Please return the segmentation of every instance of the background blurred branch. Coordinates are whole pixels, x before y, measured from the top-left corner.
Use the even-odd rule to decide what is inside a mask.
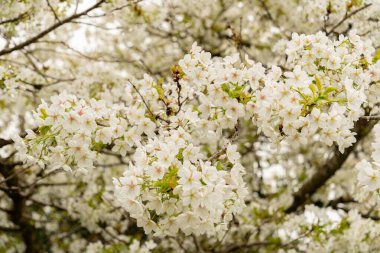
[[[35,36],[13,47],[4,49],[0,51],[0,56],[8,54],[14,51],[22,49],[27,46],[34,43],[44,36],[60,27],[65,24],[68,23],[73,20],[87,14],[89,12],[97,8],[103,3],[106,1],[104,0],[100,0],[102,1],[99,1],[95,4],[87,9],[79,13],[70,16],[56,23],[45,30],[41,32]]]
[[[361,119],[355,123],[354,131],[357,133],[356,138],[357,141],[351,146],[345,150],[343,154],[339,152],[338,148],[334,148],[333,156],[324,163],[321,167],[317,168],[315,172],[301,187],[298,191],[293,194],[293,201],[291,205],[286,209],[286,213],[290,213],[296,211],[300,207],[304,205],[309,198],[311,196],[331,178],[343,165],[351,153],[353,151],[354,151],[359,142],[369,133],[378,121],[374,120],[369,122],[365,119]]]

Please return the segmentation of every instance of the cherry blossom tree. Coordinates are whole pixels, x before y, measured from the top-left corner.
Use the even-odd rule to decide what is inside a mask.
[[[159,252],[379,252],[380,246],[380,125],[380,0],[199,0],[2,0],[0,7],[0,252],[71,252],[76,253]]]

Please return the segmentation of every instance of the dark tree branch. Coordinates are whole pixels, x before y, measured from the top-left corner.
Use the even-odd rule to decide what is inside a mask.
[[[53,7],[50,3],[49,0],[46,0],[47,4],[54,16],[56,20],[60,22],[60,20],[56,12]]]
[[[8,54],[14,51],[22,49],[27,46],[36,42],[41,38],[60,27],[61,26],[69,22],[86,14],[94,9],[98,8],[101,4],[105,2],[105,0],[101,0],[89,8],[79,13],[70,16],[56,23],[45,30],[41,32],[35,36],[13,47],[1,50],[0,52],[0,56]]]
[[[380,116],[378,115],[374,115],[370,116],[364,116],[360,118],[362,118],[368,120],[366,121],[371,120],[376,120],[376,121],[380,120]]]
[[[19,233],[20,233],[26,248],[25,252],[32,253],[36,253],[44,251],[43,248],[49,244],[40,245],[36,242],[38,241],[37,236],[36,229],[28,218],[24,216],[24,214],[26,207],[26,198],[17,190],[19,186],[19,179],[16,175],[5,182],[7,187],[10,189],[7,193],[8,197],[12,200],[12,208],[9,212],[9,218],[19,229]],[[4,164],[0,164],[0,173],[4,178],[8,178],[14,174],[15,166]]]
[[[10,227],[0,226],[0,231],[7,232],[9,233],[10,232],[12,233],[19,232],[19,229],[18,228]]]
[[[355,210],[351,207],[348,207],[347,204],[355,204],[359,203],[355,200],[351,198],[347,198],[341,197],[340,198],[330,201],[325,205],[321,205],[321,202],[317,201],[319,202],[315,203],[317,206],[324,207],[330,207],[335,210],[341,210],[347,213],[348,214],[351,210]],[[361,211],[358,212],[361,217],[365,219],[370,219],[374,221],[379,221],[380,219],[380,217],[378,216],[371,215],[372,211],[372,208],[366,213],[360,212]],[[375,208],[377,206],[376,205],[372,207]]]
[[[273,24],[275,26],[279,29],[281,33],[285,38],[290,39],[290,38],[283,30],[282,32],[282,28],[278,22],[271,13],[268,6],[267,5],[265,0],[259,0],[260,3],[262,7],[266,13],[266,14],[268,18]]]
[[[355,123],[354,131],[357,133],[356,137],[357,141],[351,147],[347,148],[343,154],[339,152],[338,148],[335,147],[332,157],[325,162],[321,167],[317,168],[315,172],[301,187],[298,191],[293,194],[293,203],[286,209],[286,213],[290,213],[296,211],[299,207],[303,206],[310,196],[311,196],[331,178],[342,166],[349,156],[355,149],[359,142],[361,140],[369,133],[377,122],[374,120],[369,122],[365,119],[361,119]]]
[[[8,145],[14,143],[14,141],[10,139],[8,140],[9,139],[4,139],[0,138],[0,148]]]
[[[2,25],[10,23],[17,22],[23,18],[27,15],[27,12],[23,12],[25,13],[22,13],[16,17],[14,18],[9,19],[0,21],[0,25]]]
[[[6,139],[0,138],[0,148],[2,148],[3,147],[14,143],[14,140],[10,139]],[[20,137],[23,138],[28,134],[26,132],[22,132],[21,134],[20,132]],[[37,131],[37,128],[31,130],[36,131]]]
[[[371,6],[373,4],[367,4],[362,7],[348,14],[347,12],[342,19],[335,25],[332,28],[328,33],[327,31],[327,35],[330,35],[332,33],[347,20],[356,14],[367,8]]]

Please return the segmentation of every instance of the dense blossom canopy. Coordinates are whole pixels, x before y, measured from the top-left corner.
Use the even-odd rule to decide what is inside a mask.
[[[380,0],[256,0],[250,1],[228,0],[193,1],[187,0],[45,0],[4,0],[0,7],[0,252],[84,252],[91,253],[142,252],[376,252],[380,250],[380,127],[377,123],[380,117]]]

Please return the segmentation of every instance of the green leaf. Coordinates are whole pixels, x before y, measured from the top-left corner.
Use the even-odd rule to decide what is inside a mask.
[[[94,209],[96,209],[102,201],[102,199],[103,191],[101,191],[93,195],[93,197],[88,201],[88,205]]]
[[[324,95],[327,95],[332,92],[337,91],[337,88],[330,86],[331,87],[327,87],[324,92]]]
[[[376,63],[380,58],[380,47],[378,50],[377,48],[375,55],[373,59],[373,63]]]
[[[45,109],[43,107],[42,109],[41,107],[40,112],[42,115],[40,115],[40,118],[44,120],[45,119],[48,117],[48,114],[47,114]]]
[[[352,4],[359,7],[360,6],[362,5],[363,1],[364,0],[352,0]]]
[[[164,179],[160,181],[156,181],[153,185],[153,187],[159,188],[158,191],[159,192],[164,193],[169,191],[170,189],[170,187],[169,182],[165,181],[164,180]]]
[[[244,90],[244,86],[236,86],[234,90],[229,92],[230,97],[235,98],[236,98],[240,97],[240,93],[241,95],[243,88]]]
[[[368,67],[369,65],[368,61],[364,58],[360,59],[360,64],[365,67]]]
[[[149,111],[145,116],[148,117],[151,121],[156,122],[156,116],[151,114]]]
[[[274,245],[280,245],[282,242],[281,238],[277,237],[273,237],[271,235],[268,239],[269,242]]]
[[[6,88],[5,81],[4,79],[0,79],[0,89],[5,89]]]
[[[40,126],[38,130],[38,132],[41,134],[39,135],[44,135],[48,133],[52,126],[53,125],[43,125],[45,126]]]
[[[242,92],[240,95],[239,100],[240,103],[247,104],[250,100],[251,102],[251,97],[252,99],[251,95],[250,95],[246,93]]]
[[[101,142],[92,142],[91,149],[92,150],[99,151],[106,147],[107,147],[107,145]]]
[[[183,158],[184,158],[183,156],[183,152],[184,148],[180,148],[177,155],[176,154],[176,158],[180,161],[183,162]]]
[[[156,90],[158,94],[160,99],[163,100],[165,100],[164,90],[163,90],[162,86],[158,84],[158,85],[153,86]]]
[[[348,220],[348,217],[344,217],[336,228],[331,231],[331,234],[334,235],[343,234],[344,231],[350,227],[350,224]]]
[[[313,94],[317,93],[316,92],[316,90],[313,84],[310,84],[309,87]]]
[[[177,182],[178,178],[177,176],[178,168],[170,166],[168,171],[161,180],[159,180],[153,183],[153,187],[154,187],[158,188],[158,192],[163,193],[167,193],[169,192],[176,187],[178,183]]]
[[[224,82],[221,86],[222,90],[228,93],[230,92],[230,88],[229,84],[225,83]]]
[[[321,90],[322,92],[322,84],[320,80],[316,75],[315,78],[316,85],[320,94]]]

